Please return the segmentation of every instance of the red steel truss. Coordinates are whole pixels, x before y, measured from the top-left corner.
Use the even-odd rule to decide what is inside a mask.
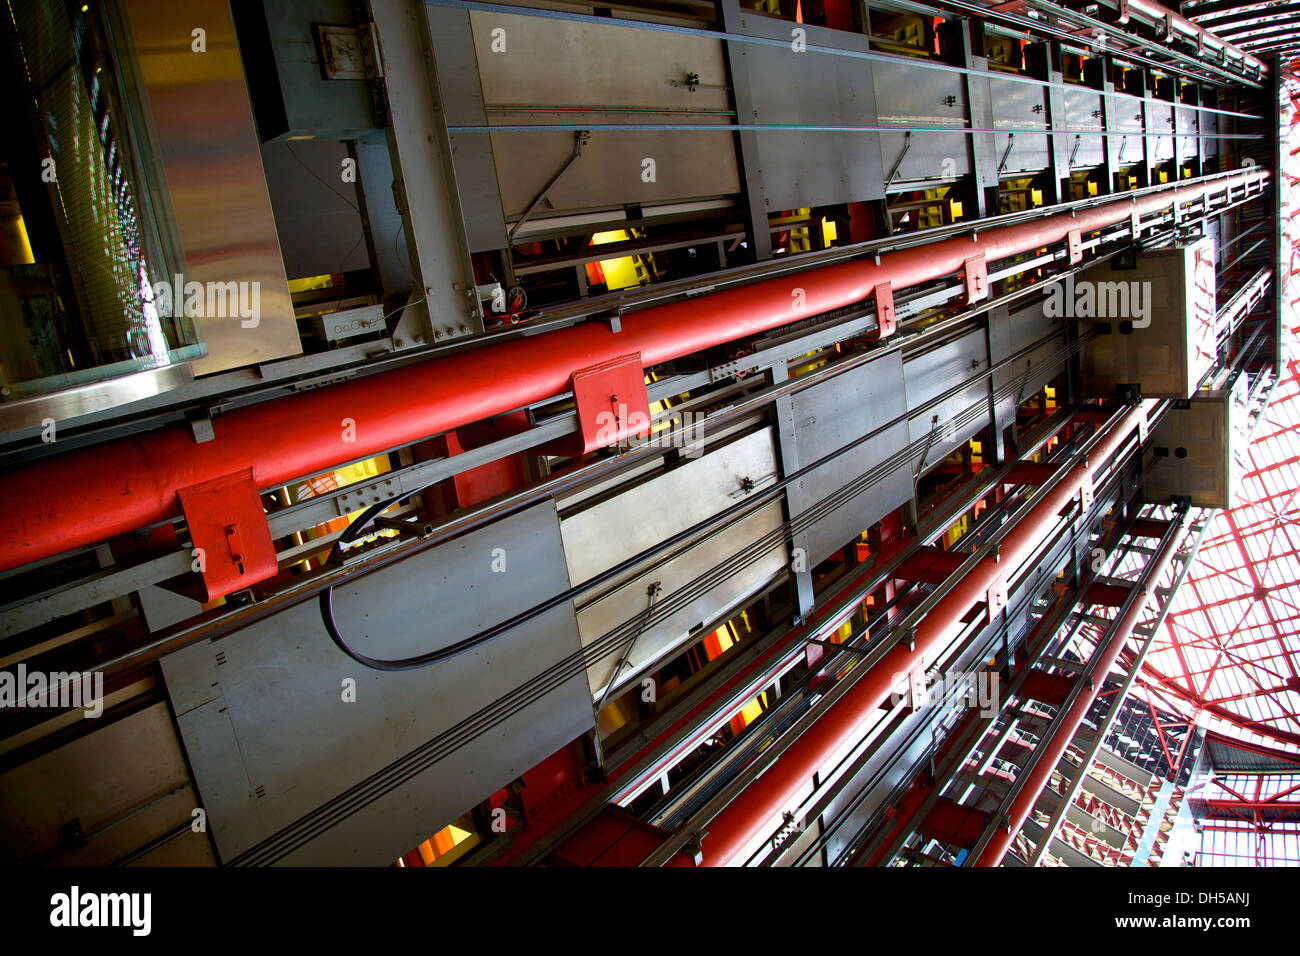
[[[1284,271],[1283,372],[1238,473],[1236,506],[1217,515],[1145,665],[1137,686],[1153,710],[1167,715],[1155,722],[1160,732],[1195,722],[1231,736],[1300,752],[1300,362],[1293,347],[1300,325],[1300,83],[1290,75],[1283,80],[1281,174],[1277,179],[1282,195],[1284,242],[1290,243],[1290,253],[1282,257]],[[1178,743],[1167,745],[1172,758]]]

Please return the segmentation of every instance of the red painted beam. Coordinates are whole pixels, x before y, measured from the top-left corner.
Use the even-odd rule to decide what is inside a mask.
[[[642,310],[624,317],[620,333],[597,321],[470,351],[231,411],[214,419],[212,440],[197,444],[188,426],[176,425],[39,460],[0,475],[0,497],[24,504],[10,514],[0,544],[0,572],[178,516],[180,490],[250,468],[258,488],[268,488],[555,396],[569,388],[573,373],[627,355],[639,355],[642,366],[650,366],[866,300],[880,284],[899,290],[1012,256],[1064,241],[1071,231],[1086,234],[1141,214],[1151,214],[1225,189],[1243,176],[1128,198],[1079,211],[979,232],[975,238],[954,238],[885,254],[878,259],[840,263]]]
[[[1131,590],[1128,586],[1112,584],[1101,582],[1094,582],[1086,589],[1083,600],[1083,604],[1111,607],[1120,607],[1127,598]]]
[[[897,675],[909,673],[950,642],[961,621],[977,604],[986,600],[990,589],[1011,569],[1019,568],[1043,544],[1080,488],[1115,453],[1146,413],[1140,405],[1130,410],[1102,436],[1084,461],[1060,466],[1061,476],[1048,494],[1013,526],[1001,543],[1001,561],[986,557],[932,608],[915,629],[913,648],[898,643],[864,675],[754,781],[708,823],[701,850],[705,865],[727,865],[789,805],[832,755],[860,741],[897,683]]]
[[[1027,674],[1021,687],[1020,696],[1058,707],[1066,698],[1076,683],[1075,679],[1061,674],[1051,674],[1035,669]]]

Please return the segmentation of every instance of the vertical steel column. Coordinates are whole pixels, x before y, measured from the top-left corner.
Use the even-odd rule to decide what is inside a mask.
[[[997,156],[993,133],[973,133],[968,137],[973,197],[976,207],[975,219],[981,219],[998,213],[996,195],[998,185]],[[983,54],[983,20],[968,18],[953,21],[950,38],[956,58],[956,65],[971,71],[988,71],[988,59]],[[993,130],[992,99],[990,77],[968,72],[962,75],[966,94],[968,118],[971,128]],[[977,31],[980,38],[978,46],[973,42]]]
[[[772,258],[772,243],[768,217],[769,212],[758,155],[758,133],[752,130],[742,130],[736,132],[736,148],[738,156],[747,228],[755,262]],[[747,44],[723,40],[737,125],[751,125],[760,122],[751,91]],[[746,22],[738,0],[716,0],[716,7],[722,28],[726,33],[745,33]]]

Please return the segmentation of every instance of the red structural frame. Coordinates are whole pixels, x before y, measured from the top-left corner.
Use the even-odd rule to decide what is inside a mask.
[[[1283,372],[1241,466],[1234,507],[1215,516],[1188,578],[1178,595],[1138,679],[1139,693],[1146,698],[1172,767],[1176,768],[1182,757],[1179,741],[1165,732],[1195,722],[1236,738],[1300,752],[1300,364],[1293,346],[1300,331],[1300,245],[1300,192],[1300,82],[1284,72],[1282,104],[1282,174],[1278,179],[1284,213],[1284,241],[1291,244],[1288,275],[1283,276]]]

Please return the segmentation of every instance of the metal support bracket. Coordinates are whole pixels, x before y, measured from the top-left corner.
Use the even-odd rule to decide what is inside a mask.
[[[251,468],[219,478],[210,480],[179,490],[179,497],[200,571],[206,602],[275,576],[278,570],[275,548]]]
[[[1067,235],[1067,244],[1070,264],[1075,264],[1082,261],[1083,256],[1081,230],[1071,230]]]
[[[1014,134],[1008,134],[1008,143],[999,163],[998,170],[999,177],[1003,173],[1009,159],[1009,156],[1014,144]]]
[[[570,157],[548,182],[532,201],[508,232],[508,238],[512,240],[518,231],[541,203],[545,200],[552,189],[566,174],[580,158],[584,149],[590,141],[590,130],[581,130],[574,133],[574,148]]]
[[[582,454],[622,442],[630,435],[648,436],[650,423],[649,404],[640,352],[618,357],[603,363],[578,370],[572,374],[572,387],[579,425]]]
[[[910,130],[905,133],[903,146],[897,158],[890,171],[885,183],[886,188],[892,184],[896,177],[907,154],[910,149],[912,133]]]
[[[989,293],[987,264],[984,256],[980,254],[965,260],[964,268],[967,303],[973,303],[987,298]]]
[[[873,293],[875,301],[877,325],[877,336],[882,339],[887,338],[895,332],[897,327],[892,290],[892,283],[886,281],[875,286]]]

